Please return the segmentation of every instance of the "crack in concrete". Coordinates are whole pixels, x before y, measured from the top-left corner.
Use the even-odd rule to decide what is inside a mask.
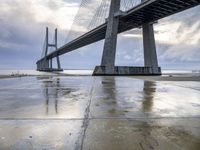
[[[90,111],[90,107],[92,99],[93,94],[92,96],[92,94],[94,89],[95,81],[95,77],[93,80],[92,86],[90,92],[90,97],[86,108],[85,111],[83,122],[82,127],[82,131],[81,131],[76,143],[75,150],[82,150],[83,148],[84,140],[86,135],[86,131],[88,127],[90,119],[89,116]]]

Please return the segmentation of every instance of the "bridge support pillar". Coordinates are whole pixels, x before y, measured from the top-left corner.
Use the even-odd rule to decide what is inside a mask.
[[[53,61],[54,60],[50,59],[50,69],[54,68],[53,67]]]
[[[105,38],[103,53],[101,64],[101,66],[96,66],[95,71],[94,69],[93,75],[159,75],[161,74],[161,70],[158,66],[155,42],[153,30],[153,25],[151,24],[144,24],[143,27],[144,47],[144,49],[145,67],[129,67],[125,66],[119,67],[120,66],[115,66],[115,60],[117,41],[118,28],[119,22],[120,0],[111,0],[110,12],[107,24],[107,28]]]
[[[60,61],[59,56],[55,57],[57,58],[57,65],[58,69],[61,69]]]
[[[151,68],[151,74],[153,74],[158,75],[156,74],[161,74],[161,70],[159,66],[158,65],[158,60],[157,58],[156,47],[154,33],[153,24],[151,23],[146,23],[142,26],[143,32],[143,40],[144,56],[144,63],[145,67]]]
[[[117,47],[117,36],[118,32],[119,18],[116,14],[119,12],[120,8],[120,0],[111,0],[110,12],[109,15],[108,19],[106,32],[103,53],[101,64],[101,66],[97,66],[95,70],[99,70],[101,72],[98,72],[94,71],[94,74],[98,74],[101,73],[110,75],[114,73],[115,65],[116,45]]]
[[[126,75],[161,75],[161,69],[158,65],[158,63],[156,51],[156,46],[155,42],[153,24],[151,23],[146,23],[142,25],[143,31],[143,36],[144,56],[144,67],[135,67],[119,66],[115,66],[114,64],[115,60],[116,44],[117,40],[117,36],[114,36],[114,39],[111,37],[107,39],[105,39],[105,43],[104,48],[102,62],[101,66],[97,66],[94,71],[93,75],[121,75],[119,76]],[[110,32],[108,30],[106,34],[112,35],[111,29]]]

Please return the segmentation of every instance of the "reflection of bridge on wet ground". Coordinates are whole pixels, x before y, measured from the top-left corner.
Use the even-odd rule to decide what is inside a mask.
[[[61,78],[57,77],[50,76],[48,77],[38,77],[37,79],[42,82],[42,87],[45,100],[46,110],[46,115],[59,115],[59,101],[61,97],[65,97],[68,98],[72,97],[73,93],[75,93],[80,90],[81,90],[81,87],[77,88],[72,86],[71,88],[67,87],[64,87],[67,85],[60,83]],[[104,77],[97,79],[101,83],[99,87],[100,87],[99,92],[97,95],[102,94],[102,98],[103,96],[107,96],[102,99],[106,100],[104,102],[109,105],[113,103],[113,106],[117,104],[116,100],[118,100],[121,96],[117,94],[118,88],[115,82],[116,78],[102,78]],[[141,109],[145,112],[151,112],[153,104],[154,94],[156,91],[156,83],[149,81],[144,81],[144,84],[139,86],[143,89],[143,96],[144,102],[142,103],[142,107]],[[68,102],[72,103],[79,100],[74,100]],[[128,112],[128,110],[124,110],[124,112]],[[108,111],[112,113],[112,110]],[[94,93],[90,93],[92,94],[91,97]],[[91,86],[95,86],[97,85],[93,85]],[[80,93],[78,94],[82,94],[84,93]],[[115,110],[115,108],[112,109]]]
[[[69,150],[80,149],[110,149],[118,150],[135,148],[139,150],[148,149],[166,149],[175,150],[183,148],[187,150],[199,149],[200,145],[199,141],[200,137],[200,100],[200,82],[164,82],[159,81],[155,82],[139,80],[131,77],[117,77],[65,76],[55,76],[49,77],[47,76],[42,78],[31,77],[17,78],[0,80],[0,133],[1,137],[0,144],[0,149],[65,149]]]
[[[49,44],[48,35],[48,29],[46,33],[46,38],[43,52],[44,56],[37,62],[37,69],[41,71],[61,71],[59,56],[82,47],[91,44],[100,40],[105,39],[103,54],[102,58],[101,65],[96,67],[94,71],[94,75],[134,75],[138,74],[145,75],[157,75],[161,74],[161,70],[158,64],[156,50],[156,45],[155,43],[153,26],[154,22],[165,17],[172,15],[185,10],[196,6],[200,4],[200,0],[140,0],[102,0],[102,3],[94,14],[92,25],[94,24],[95,17],[100,20],[102,19],[101,14],[109,8],[109,13],[108,17],[104,23],[92,29],[86,33],[78,37],[66,44],[58,48],[57,47],[57,29],[55,35],[55,44]],[[145,67],[119,67],[115,66],[115,59],[117,39],[117,34],[127,31],[134,28],[137,28],[142,26],[143,32],[144,58]],[[57,59],[58,68],[54,69],[52,67],[52,61],[53,57]],[[48,54],[48,47],[54,47],[56,50]],[[82,3],[86,5],[87,0],[83,0]],[[128,9],[124,9],[125,5]],[[80,20],[80,24],[82,19],[78,18]],[[124,7],[122,6],[124,3]]]

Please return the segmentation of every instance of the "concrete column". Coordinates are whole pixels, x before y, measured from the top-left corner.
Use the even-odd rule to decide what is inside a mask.
[[[105,37],[105,41],[104,46],[102,59],[101,64],[101,66],[105,67],[105,74],[112,74],[114,73],[115,59],[116,52],[117,38],[118,29],[119,21],[119,17],[116,17],[115,15],[120,9],[120,0],[111,0],[111,3],[109,16],[108,20],[106,33]]]
[[[53,67],[53,62],[51,61],[53,61],[51,57],[50,62],[50,69],[54,68]]]
[[[49,34],[48,31],[49,33],[48,28],[47,26],[46,28],[46,46],[45,53],[45,57],[43,61],[42,71],[43,70],[50,68],[49,67],[49,59],[48,61],[46,57],[48,53],[49,40],[49,36],[48,38]]]
[[[58,46],[56,45],[58,45],[57,42],[58,44],[57,40],[58,42],[57,37],[57,32],[58,34],[57,29],[55,29],[55,47],[57,51]],[[57,61],[57,65],[58,69],[61,69],[60,61],[59,56],[56,57]]]
[[[41,70],[42,66],[41,61],[39,63],[39,69],[37,70]]]
[[[146,23],[142,25],[143,33],[143,39],[144,55],[144,63],[145,67],[151,67],[152,69],[152,73],[157,73],[159,72],[157,56],[156,49],[156,47],[154,33],[153,23]],[[146,0],[141,0],[144,1]]]
[[[153,24],[147,23],[143,25],[143,38],[144,54],[144,63],[146,67],[158,67],[158,63],[157,59],[156,48],[154,34]]]
[[[49,41],[48,35],[49,37],[48,31],[48,27],[46,27],[46,43],[45,56],[47,56],[48,50],[48,41],[49,43],[48,39]]]
[[[44,69],[49,69],[49,61],[50,60],[46,59],[44,61],[45,66]]]
[[[58,55],[57,58],[56,56],[57,60],[58,69],[61,69],[60,60]]]

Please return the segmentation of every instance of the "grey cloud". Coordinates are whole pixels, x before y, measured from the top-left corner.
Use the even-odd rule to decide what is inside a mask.
[[[6,14],[2,14],[1,10],[0,13],[1,20],[0,25],[0,33],[1,31],[0,38],[0,49],[1,53],[0,57],[1,63],[0,68],[15,68],[13,67],[20,68],[35,68],[35,63],[38,58],[39,58],[41,51],[42,43],[44,36],[44,28],[47,24],[50,26],[54,26],[54,25],[47,23],[49,22],[43,24],[39,23],[37,23],[33,14],[31,10],[26,6],[29,6],[31,1],[24,1],[23,3],[16,1],[4,1],[4,6],[8,7],[8,10]]]

